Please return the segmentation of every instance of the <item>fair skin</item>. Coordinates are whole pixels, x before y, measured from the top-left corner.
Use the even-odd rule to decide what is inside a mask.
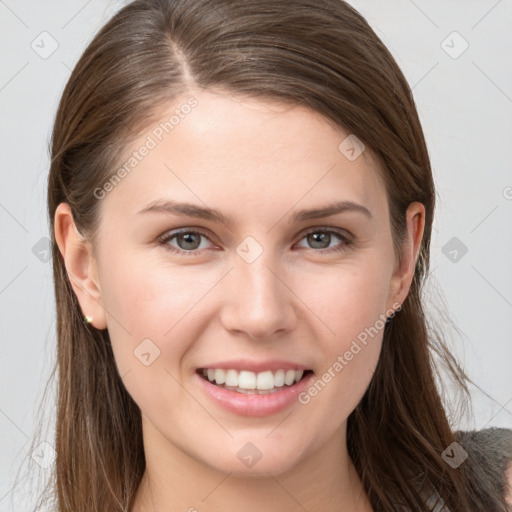
[[[55,215],[55,235],[83,314],[91,317],[94,329],[108,329],[118,369],[126,388],[142,411],[146,471],[132,512],[192,511],[209,512],[249,511],[368,512],[372,510],[346,448],[346,421],[369,385],[380,354],[382,329],[332,376],[333,362],[348,351],[359,334],[402,304],[410,288],[424,227],[424,206],[413,202],[407,212],[407,241],[400,261],[393,251],[386,191],[368,149],[352,162],[337,148],[348,134],[318,114],[302,107],[190,88],[188,93],[175,99],[162,119],[193,96],[199,103],[100,202],[100,232],[95,250],[75,232],[68,205],[60,204]],[[247,416],[225,409],[205,392],[196,369],[239,358],[262,362],[277,358],[311,370],[315,381],[331,368],[332,379],[305,404],[297,400],[275,413]],[[158,212],[136,213],[160,197],[216,209],[232,222]],[[306,220],[291,219],[298,210],[318,208],[344,199],[366,207],[370,215],[354,210]],[[133,353],[146,338],[161,352],[147,367]],[[250,264],[236,250],[248,235],[262,252]],[[237,454],[248,442],[262,457],[250,468]],[[158,236],[177,230],[202,231],[206,236],[175,237],[159,245]],[[353,242],[349,245],[335,233],[315,238],[306,234],[324,228],[344,234]],[[129,153],[142,146],[152,126],[132,146]],[[171,252],[169,248],[190,252],[184,255]]]

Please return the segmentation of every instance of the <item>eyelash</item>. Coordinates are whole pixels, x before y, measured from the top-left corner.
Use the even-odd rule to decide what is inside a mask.
[[[161,245],[172,253],[189,256],[195,256],[200,255],[200,251],[194,250],[186,251],[169,245],[170,240],[184,234],[194,234],[201,235],[211,241],[206,233],[198,229],[192,230],[183,230],[176,232],[167,233],[158,238],[159,245]],[[345,251],[352,245],[352,241],[340,231],[326,228],[315,228],[305,233],[300,240],[302,240],[310,234],[317,233],[325,233],[334,235],[342,240],[342,245],[327,249],[312,250],[321,254],[328,254]]]

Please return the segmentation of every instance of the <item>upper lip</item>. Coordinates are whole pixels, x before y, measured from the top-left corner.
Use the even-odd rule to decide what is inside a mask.
[[[289,361],[276,359],[261,361],[256,361],[252,359],[235,359],[237,360],[222,361],[211,363],[200,367],[200,369],[226,369],[224,370],[233,369],[239,371],[243,370],[252,371],[256,373],[266,371],[266,370],[275,371],[280,369],[287,370],[308,370],[309,368],[301,364]]]

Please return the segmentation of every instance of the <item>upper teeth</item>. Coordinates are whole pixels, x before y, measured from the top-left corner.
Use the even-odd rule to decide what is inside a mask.
[[[252,390],[267,390],[286,385],[290,386],[301,379],[303,375],[303,370],[288,370],[280,369],[274,372],[270,371],[265,371],[257,373],[251,371],[230,369],[226,370],[222,369],[204,369],[203,374],[211,382],[221,385],[231,386],[243,389]]]

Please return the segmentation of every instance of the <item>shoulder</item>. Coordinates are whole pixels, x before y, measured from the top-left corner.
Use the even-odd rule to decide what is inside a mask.
[[[475,431],[455,431],[455,439],[468,454],[467,463],[467,468],[480,493],[484,496],[491,496],[497,492],[506,498],[508,503],[512,505],[512,429],[494,427]]]

